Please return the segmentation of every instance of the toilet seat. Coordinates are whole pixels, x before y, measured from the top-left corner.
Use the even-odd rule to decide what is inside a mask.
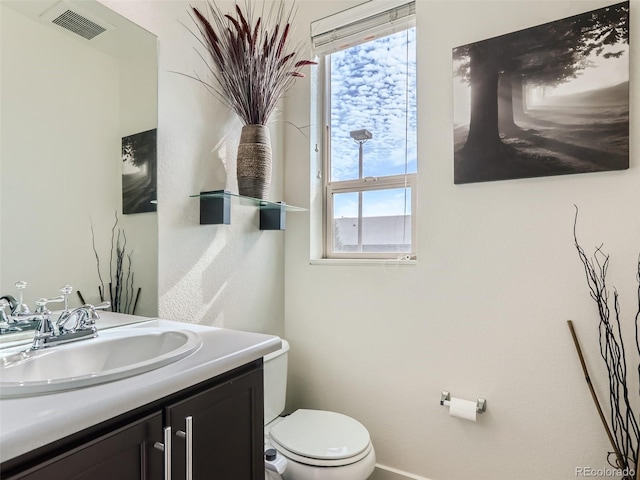
[[[282,419],[269,430],[270,443],[286,457],[303,464],[314,466],[335,467],[347,465],[357,462],[368,455],[372,448],[369,434],[365,427],[353,418],[335,412],[301,409]]]

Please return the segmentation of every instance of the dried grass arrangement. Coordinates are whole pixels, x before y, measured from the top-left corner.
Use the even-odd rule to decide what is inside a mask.
[[[237,3],[233,14],[225,14],[214,1],[207,2],[209,19],[196,8],[192,7],[193,19],[201,36],[195,35],[208,52],[209,61],[200,55],[208,68],[210,80],[197,79],[214,95],[236,113],[244,125],[266,125],[278,102],[297,77],[305,77],[300,68],[317,62],[301,59],[302,42],[291,44],[292,22],[295,15],[295,5],[286,8],[283,0],[273,3],[267,8],[263,0],[260,15],[255,5],[248,0],[244,1],[244,11]]]

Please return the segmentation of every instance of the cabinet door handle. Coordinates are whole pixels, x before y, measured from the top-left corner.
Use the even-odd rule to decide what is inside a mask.
[[[186,440],[186,476],[185,480],[192,480],[192,461],[193,457],[192,450],[192,416],[185,417],[186,432],[179,430],[176,433],[177,436]]]
[[[164,443],[159,442],[155,442],[154,447],[158,450],[164,452],[164,480],[171,480],[171,427],[169,426],[164,428],[163,432],[164,434]]]

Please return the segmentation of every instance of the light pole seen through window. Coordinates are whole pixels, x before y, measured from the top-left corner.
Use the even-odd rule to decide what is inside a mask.
[[[359,180],[363,180],[363,146],[368,140],[372,139],[372,133],[365,129],[363,129],[350,131],[350,135],[359,146],[358,162],[359,170]],[[358,191],[358,196],[358,251],[362,252],[363,245],[362,232],[362,224],[363,220],[362,213],[362,206],[363,202],[362,195],[362,191]]]

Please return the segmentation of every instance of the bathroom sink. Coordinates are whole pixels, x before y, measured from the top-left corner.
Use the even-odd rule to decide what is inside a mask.
[[[201,339],[196,332],[185,330],[170,330],[122,327],[99,332],[99,337],[39,350],[25,350],[8,352],[0,356],[0,398],[50,393],[104,383],[148,372],[181,359],[196,351],[201,344]]]

